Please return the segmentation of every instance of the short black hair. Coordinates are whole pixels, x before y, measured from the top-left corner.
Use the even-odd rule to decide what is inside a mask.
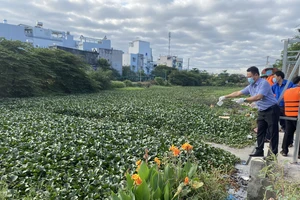
[[[293,78],[293,82],[294,84],[298,84],[300,81],[300,76],[297,76]]]
[[[285,76],[283,72],[281,71],[276,71],[274,74],[274,75],[279,76],[280,76],[283,80]]]
[[[246,70],[248,71],[246,72],[250,72],[254,75],[256,74],[261,75],[259,73],[259,69],[257,67],[253,66],[252,66]]]

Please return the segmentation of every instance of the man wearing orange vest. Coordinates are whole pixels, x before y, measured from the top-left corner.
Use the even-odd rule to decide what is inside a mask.
[[[279,70],[276,68],[266,68],[262,70],[262,74],[264,74],[268,77],[266,79],[271,86],[275,83],[273,81],[274,75],[274,73]]]
[[[300,95],[300,78],[299,76],[295,78],[293,82],[298,86],[294,88],[287,89],[284,94],[285,111],[285,115],[288,117],[292,117],[297,118],[298,116],[299,105]],[[285,130],[282,146],[282,151],[280,152],[283,156],[287,156],[288,152],[289,152],[288,148],[291,143],[292,143],[293,139],[294,133],[297,127],[297,121],[289,120],[285,120],[286,122],[286,132]],[[300,149],[299,147],[298,157],[300,160]]]

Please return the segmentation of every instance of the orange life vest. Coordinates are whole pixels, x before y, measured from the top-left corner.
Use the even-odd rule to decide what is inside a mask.
[[[274,84],[273,79],[274,75],[271,75],[266,78],[268,79],[266,79],[271,86]]]
[[[296,87],[294,88],[290,88],[285,91],[284,96],[285,114],[287,116],[293,117],[297,117],[298,115],[299,106],[300,94],[300,87]]]

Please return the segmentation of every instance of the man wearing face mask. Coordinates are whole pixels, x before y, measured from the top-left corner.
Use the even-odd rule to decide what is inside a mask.
[[[277,155],[278,151],[279,132],[278,128],[279,113],[279,109],[276,98],[275,98],[270,85],[266,80],[260,78],[258,68],[254,66],[247,69],[247,76],[249,85],[242,90],[234,92],[230,94],[220,97],[219,100],[221,101],[227,98],[232,98],[237,97],[243,95],[250,95],[250,97],[237,99],[235,102],[241,104],[245,102],[255,102],[258,108],[257,129],[257,144],[256,151],[249,156],[258,157],[264,157],[264,145],[266,133],[267,129],[269,129],[270,135],[270,146],[271,152]]]
[[[277,71],[279,70],[276,68],[265,68],[262,72],[262,74],[266,74],[267,78],[266,79],[271,86],[274,84],[273,79],[274,75],[273,74]]]
[[[276,99],[278,100],[280,96],[283,91],[284,88],[288,81],[284,79],[285,76],[283,72],[282,71],[278,71],[274,73],[273,81],[274,83],[272,87],[272,90],[275,95]],[[284,116],[284,100],[283,97],[279,103],[280,112],[280,116]],[[284,133],[285,129],[285,120],[281,119],[279,121],[280,123],[281,129]],[[294,84],[291,82],[290,82],[287,87],[287,89],[290,88],[294,87]]]

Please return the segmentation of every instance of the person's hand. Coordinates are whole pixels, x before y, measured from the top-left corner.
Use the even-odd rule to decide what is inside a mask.
[[[240,98],[234,102],[236,102],[236,103],[240,104],[244,103],[245,99],[246,98]]]
[[[221,96],[220,98],[219,96],[219,102],[224,100],[225,98],[225,96]]]

